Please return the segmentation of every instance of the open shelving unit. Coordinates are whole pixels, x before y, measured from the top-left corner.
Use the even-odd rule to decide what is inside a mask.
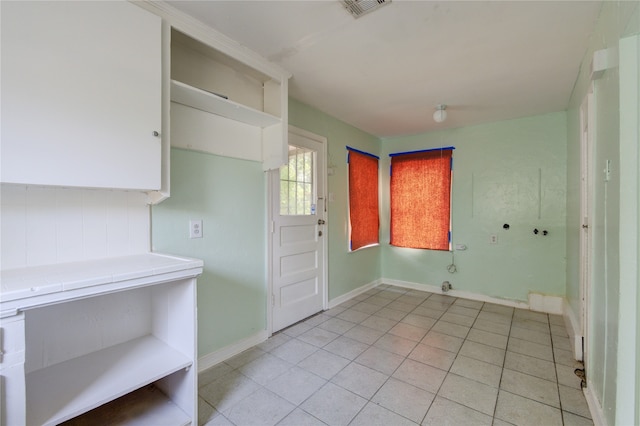
[[[3,324],[24,324],[13,329],[20,331],[4,336],[12,341],[2,343],[7,348],[18,348],[8,365],[0,365],[0,373],[10,372],[7,393],[25,395],[21,398],[13,399],[6,408],[13,415],[2,424],[56,425],[67,421],[76,422],[82,417],[84,424],[95,424],[106,404],[113,403],[128,410],[125,424],[143,424],[153,418],[170,419],[166,424],[178,425],[195,424],[197,419],[196,288],[196,278],[202,271],[202,261],[150,253],[147,254],[2,271],[2,305],[0,310]],[[155,391],[146,393],[140,390],[151,385]],[[50,285],[38,286],[39,280]]]
[[[26,374],[27,401],[29,406],[28,419],[29,424],[55,425],[68,420],[165,377],[179,370],[192,367],[192,360],[186,356],[153,336],[148,335]],[[184,418],[189,418],[183,413]]]
[[[228,43],[211,32],[208,37],[193,37],[172,27],[171,32],[171,81],[170,86],[171,146],[230,157],[262,162],[264,170],[276,169],[287,162],[288,136],[288,79],[291,75],[283,71],[274,72],[274,67],[261,60],[253,60],[251,66],[237,57],[243,57],[244,51],[235,55]]]

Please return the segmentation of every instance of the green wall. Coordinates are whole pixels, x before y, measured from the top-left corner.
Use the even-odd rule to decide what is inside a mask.
[[[327,223],[329,231],[328,250],[328,281],[330,301],[362,286],[376,281],[381,277],[380,260],[380,247],[372,247],[352,252],[348,252],[348,179],[346,159],[346,145],[377,155],[380,153],[380,142],[377,138],[295,100],[289,99],[289,124],[327,138],[328,144],[328,166],[335,172],[327,177],[328,190],[333,200],[328,203],[328,218]]]
[[[152,246],[154,251],[194,257],[204,260],[204,272],[198,280],[198,354],[203,356],[253,335],[266,328],[266,197],[265,174],[260,163],[173,148],[171,152],[171,197],[152,209]],[[203,219],[203,239],[189,239],[188,226],[190,219]]]
[[[261,163],[172,148],[171,153],[171,197],[152,208],[152,246],[154,251],[194,257],[204,260],[204,273],[198,280],[198,354],[204,356],[252,336],[266,328],[267,280],[266,203],[266,175],[262,170]],[[326,137],[328,141],[328,163],[335,173],[328,177],[328,189],[334,200],[328,204],[329,253],[328,266],[329,301],[380,278],[379,248],[375,247],[352,253],[347,250],[347,190],[346,145],[377,154],[380,148],[379,140],[357,129],[291,99],[289,107],[290,124]],[[188,239],[188,224],[190,219],[203,219],[204,239]]]
[[[638,221],[637,207],[638,195],[637,181],[635,191],[625,192],[625,200],[621,199],[621,192],[635,184],[624,177],[626,172],[638,173],[637,139],[621,141],[621,124],[638,129],[637,97],[635,115],[623,117],[620,113],[621,107],[628,111],[629,105],[620,105],[621,92],[627,90],[631,83],[637,84],[640,74],[621,81],[618,66],[613,66],[599,79],[594,81],[594,125],[592,154],[593,170],[592,212],[590,226],[592,233],[592,252],[589,331],[587,337],[586,366],[589,391],[599,403],[607,424],[637,424],[640,419],[638,408],[640,377],[638,344],[640,339],[633,324],[638,322],[637,273],[637,257],[629,261],[625,247],[634,247],[637,254],[639,237],[637,229],[621,226],[621,218]],[[607,48],[617,50],[621,38],[640,32],[640,8],[637,2],[616,2],[604,2],[588,50],[585,54],[568,109],[568,147],[567,170],[568,193],[567,204],[567,288],[566,297],[576,318],[580,312],[579,251],[580,225],[580,145],[579,108],[590,87],[590,66],[594,51]],[[605,182],[603,171],[607,160],[611,161],[611,178]],[[628,279],[630,262],[635,263],[635,279]],[[636,153],[635,161],[627,161],[634,148]],[[621,281],[621,273],[627,278]]]
[[[450,281],[454,289],[499,298],[526,301],[529,292],[563,296],[565,292],[565,263],[566,117],[565,112],[404,137],[383,139],[382,190],[383,198],[381,218],[383,229],[382,275],[387,279],[440,286],[443,280]],[[452,243],[467,245],[465,251],[444,252],[398,248],[389,245],[389,157],[389,153],[435,148],[444,146],[455,146],[452,197]],[[454,259],[458,271],[452,274],[446,269]],[[533,228],[549,231],[548,236],[534,235]],[[498,235],[498,244],[490,244],[489,239],[492,234]],[[504,224],[510,225],[508,230],[503,229]]]

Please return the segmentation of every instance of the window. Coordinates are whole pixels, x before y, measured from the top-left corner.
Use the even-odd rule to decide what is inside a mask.
[[[429,150],[394,154],[390,154],[391,158],[390,200],[391,208],[391,245],[403,247],[438,250],[450,250],[450,204],[452,169],[452,147]]]
[[[358,249],[379,243],[378,175],[378,157],[374,155],[348,147],[349,193],[349,212],[350,250],[354,251]]]
[[[280,168],[280,215],[315,215],[316,201],[314,180],[315,176],[314,170],[315,156],[315,152],[310,149],[289,145],[289,163]]]

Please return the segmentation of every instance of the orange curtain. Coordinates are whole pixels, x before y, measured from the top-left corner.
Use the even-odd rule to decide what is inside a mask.
[[[391,244],[395,246],[414,248],[440,250],[449,250],[450,213],[451,167],[452,149],[439,149],[430,151],[391,155],[391,186],[390,190],[391,206]]]
[[[378,161],[376,157],[355,151],[349,149],[349,208],[351,236],[350,234],[351,250],[355,250],[359,248],[379,242],[378,175]]]

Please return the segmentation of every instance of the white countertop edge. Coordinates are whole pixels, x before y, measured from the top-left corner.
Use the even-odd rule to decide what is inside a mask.
[[[203,261],[201,260],[159,253],[144,253],[133,255],[57,264],[13,269],[0,271],[2,279],[0,295],[0,311],[13,310],[16,303],[8,303],[43,296],[72,292],[82,289],[110,287],[109,284],[125,283],[130,280],[133,285],[141,280],[145,282],[153,281],[153,277],[158,277],[163,275],[176,276],[182,276],[181,272],[187,272],[186,276],[196,276],[202,273]],[[52,298],[59,300],[60,296]],[[20,306],[26,303],[17,303]]]

